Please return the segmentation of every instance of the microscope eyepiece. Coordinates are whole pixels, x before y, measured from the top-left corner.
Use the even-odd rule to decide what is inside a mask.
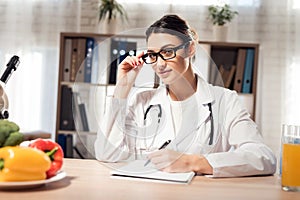
[[[9,113],[6,109],[2,109],[4,110],[1,110],[0,115],[0,119],[8,119],[9,115]]]

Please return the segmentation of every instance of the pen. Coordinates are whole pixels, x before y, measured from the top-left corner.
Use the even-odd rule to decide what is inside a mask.
[[[159,150],[164,149],[171,141],[172,140],[167,140],[162,146],[157,149]],[[145,166],[149,164],[150,163],[150,159],[148,159],[144,165]]]

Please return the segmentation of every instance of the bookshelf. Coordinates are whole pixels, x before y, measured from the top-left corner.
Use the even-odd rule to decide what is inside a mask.
[[[255,43],[229,42],[205,41],[199,41],[200,46],[207,51],[210,56],[212,60],[208,62],[208,75],[207,75],[209,83],[216,85],[223,86],[232,90],[236,90],[237,91],[241,101],[246,107],[251,115],[251,119],[255,120],[256,97],[257,87],[257,76],[258,64],[259,48],[259,44]]]
[[[105,97],[113,93],[116,79],[116,68],[121,60],[131,53],[135,54],[139,51],[145,50],[146,45],[145,36],[141,35],[117,35],[107,34],[85,33],[64,32],[60,34],[59,68],[57,104],[56,129],[56,141],[61,144],[65,151],[65,157],[74,158],[95,158],[90,152],[94,152],[93,145],[99,125],[102,119],[106,106]],[[235,83],[236,75],[240,68],[244,68],[246,61],[247,50],[252,50],[252,69],[250,85],[247,92],[243,92],[241,88],[238,92],[243,102],[247,102],[252,118],[255,119],[255,108],[258,54],[259,44],[204,41],[199,41],[200,46],[203,46],[214,62],[207,62],[208,81],[215,85],[221,85],[225,82],[228,89],[234,89],[238,86]],[[143,67],[137,78],[134,87],[138,89],[152,88],[157,86],[159,81],[150,67]],[[202,59],[198,59],[200,65],[203,64]],[[149,85],[142,85],[145,81]],[[235,70],[230,70],[233,66]],[[216,67],[213,66],[215,62]]]
[[[95,157],[89,152],[93,152],[93,145],[98,127],[98,123],[103,115],[105,107],[105,97],[113,92],[117,74],[116,66],[129,54],[136,54],[139,50],[144,50],[146,45],[145,36],[137,35],[119,35],[88,33],[64,32],[60,34],[59,59],[59,68],[57,105],[56,128],[56,141],[62,145],[66,157],[70,158],[77,157],[91,158]],[[147,71],[140,75],[145,76],[149,76],[149,72]],[[137,81],[135,87],[139,87]],[[139,80],[144,80],[141,76]],[[89,146],[91,149],[84,148]],[[153,77],[153,86],[155,81]]]

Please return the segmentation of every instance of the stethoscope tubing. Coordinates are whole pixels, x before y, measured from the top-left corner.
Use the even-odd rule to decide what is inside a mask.
[[[209,140],[209,145],[212,145],[213,141],[214,131],[214,121],[213,116],[212,107],[211,103],[206,104],[208,105],[210,113],[211,128]],[[157,124],[158,128],[160,124],[160,120],[162,115],[162,111],[161,104],[157,104],[155,105],[149,105],[145,112],[144,117],[144,125],[145,123],[146,118],[147,120],[147,115],[151,109],[151,108],[156,107],[160,108],[159,109],[158,116],[158,126]]]

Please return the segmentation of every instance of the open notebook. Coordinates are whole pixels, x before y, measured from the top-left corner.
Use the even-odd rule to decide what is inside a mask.
[[[111,171],[111,176],[116,177],[134,178],[142,180],[148,180],[161,181],[179,183],[183,183],[187,184],[191,181],[195,174],[194,172],[180,173],[171,173],[163,172],[158,170],[153,167],[152,163],[147,164],[149,165],[144,166],[146,160],[137,160],[130,162],[124,166],[121,167],[115,170]]]

